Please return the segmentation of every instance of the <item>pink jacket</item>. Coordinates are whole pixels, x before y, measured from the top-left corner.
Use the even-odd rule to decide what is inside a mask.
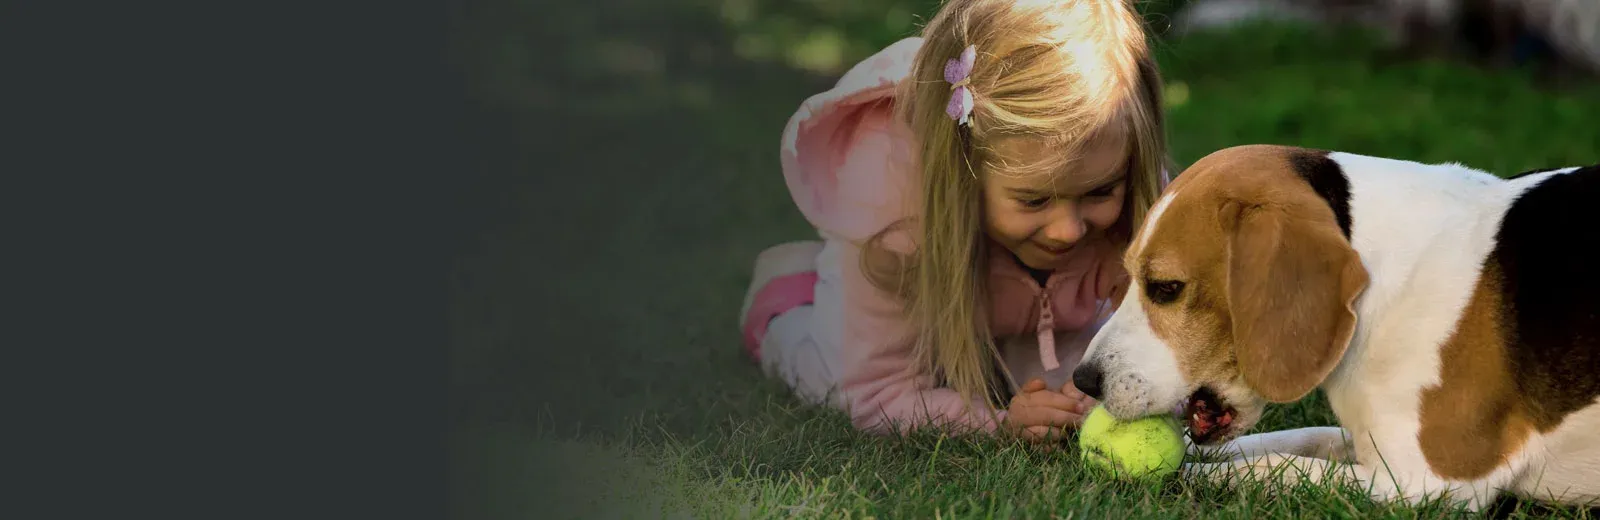
[[[952,389],[935,387],[932,376],[918,371],[912,362],[912,332],[897,302],[872,286],[860,271],[858,243],[916,209],[912,160],[915,148],[908,128],[892,118],[892,97],[896,83],[907,76],[921,39],[907,37],[849,69],[833,88],[808,98],[790,119],[782,136],[781,164],[786,183],[801,212],[825,237],[848,243],[841,256],[844,320],[841,386],[855,426],[871,431],[891,432],[891,422],[901,430],[935,421],[992,430],[1005,415],[978,401],[966,413],[960,396]],[[1098,306],[1125,275],[1109,243],[1086,244],[1079,259],[1052,275],[1043,289],[1003,249],[995,246],[989,276],[992,333],[1001,338],[1026,334],[1039,337],[1040,351],[1035,372],[1076,365],[1090,335],[1074,333],[1093,330]],[[903,234],[891,237],[891,246],[905,247],[908,238]],[[1056,333],[1066,333],[1064,343],[1059,349],[1055,346]]]

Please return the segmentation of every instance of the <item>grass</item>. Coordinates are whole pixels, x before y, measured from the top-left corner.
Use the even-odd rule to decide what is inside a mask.
[[[1352,490],[1310,487],[1283,493],[1169,482],[1145,485],[1100,481],[1075,462],[1073,450],[1050,453],[995,439],[950,438],[927,432],[902,439],[855,433],[841,413],[799,405],[778,382],[763,377],[739,353],[735,319],[754,253],[776,242],[813,236],[784,191],[776,154],[781,126],[803,98],[829,86],[832,76],[736,53],[738,36],[705,5],[613,0],[599,8],[579,2],[551,11],[509,2],[482,5],[468,17],[465,44],[484,103],[494,110],[495,138],[508,150],[502,180],[481,193],[491,224],[454,275],[452,384],[458,429],[452,439],[452,500],[457,518],[615,518],[680,517],[1145,518],[1454,517],[1460,513],[1441,506],[1414,508],[1372,504]],[[1379,53],[1362,34],[1262,27],[1232,34],[1198,36],[1161,45],[1174,157],[1183,165],[1223,146],[1256,142],[1297,144],[1426,161],[1453,161],[1505,174],[1533,167],[1600,162],[1600,87],[1548,93],[1515,71],[1485,71],[1449,63],[1378,64]],[[1259,429],[1332,424],[1333,418],[1318,394],[1299,404],[1271,408]],[[1587,517],[1589,512],[1508,502],[1496,512],[1501,516]]]

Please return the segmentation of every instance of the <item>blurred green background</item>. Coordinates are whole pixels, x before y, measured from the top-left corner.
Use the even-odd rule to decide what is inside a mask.
[[[1067,516],[1210,517],[1287,516],[1430,516],[1447,514],[1368,506],[1347,494],[1310,492],[1290,497],[1178,487],[1139,489],[1093,482],[1069,460],[996,442],[928,438],[886,439],[855,434],[841,414],[801,406],[742,357],[736,316],[755,253],[772,244],[815,236],[787,197],[777,159],[780,131],[802,99],[826,89],[853,62],[916,30],[938,4],[927,0],[590,0],[586,1],[472,0],[456,13],[456,52],[482,114],[485,149],[501,150],[496,180],[476,195],[487,225],[452,276],[452,495],[457,518],[578,517],[882,517]],[[1449,60],[1396,60],[1361,30],[1267,23],[1176,39],[1162,34],[1178,2],[1143,2],[1165,75],[1173,156],[1182,166],[1221,147],[1247,143],[1293,144],[1431,162],[1453,161],[1503,174],[1539,167],[1600,162],[1600,89],[1590,83],[1553,89],[1521,70],[1484,68]],[[1303,404],[1274,408],[1262,428],[1331,423],[1332,417],[1315,395]]]

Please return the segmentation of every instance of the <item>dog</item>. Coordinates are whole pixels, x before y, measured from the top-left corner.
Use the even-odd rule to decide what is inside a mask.
[[[1227,460],[1184,464],[1185,477],[1226,482],[1231,478],[1277,473],[1267,484],[1344,475],[1378,501],[1444,498],[1477,512],[1503,492],[1559,504],[1588,504],[1600,496],[1600,262],[1579,250],[1600,245],[1600,166],[1572,167],[1525,172],[1506,179],[1457,164],[1433,164],[1277,145],[1247,145],[1215,151],[1182,172],[1153,206],[1123,258],[1131,281],[1115,312],[1095,334],[1073,374],[1074,384],[1122,420],[1183,409],[1191,454],[1217,448]],[[1239,436],[1256,424],[1268,404],[1295,402],[1320,387],[1340,424]],[[1287,462],[1292,470],[1267,472]]]

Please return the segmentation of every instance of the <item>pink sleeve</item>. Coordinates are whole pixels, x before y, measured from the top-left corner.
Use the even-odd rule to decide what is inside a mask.
[[[994,409],[980,399],[966,401],[953,389],[936,387],[932,376],[919,370],[912,356],[914,332],[905,318],[902,306],[893,298],[870,284],[859,267],[860,248],[844,247],[840,255],[844,309],[841,358],[843,369],[841,389],[846,397],[853,424],[858,428],[877,433],[905,432],[910,429],[926,425],[952,426],[969,430],[992,431],[1004,419],[1005,411]]]
[[[840,241],[844,316],[841,334],[841,385],[854,425],[864,430],[885,434],[931,423],[963,424],[991,431],[1000,417],[982,401],[970,404],[949,388],[935,388],[932,376],[920,372],[912,360],[912,332],[897,300],[872,286],[861,271],[859,243],[908,214],[913,200],[911,156],[913,148],[908,130],[893,120],[894,87],[908,74],[921,38],[905,38],[851,68],[832,89],[808,98],[791,117],[783,134],[780,156],[786,184],[802,215],[826,237]]]

